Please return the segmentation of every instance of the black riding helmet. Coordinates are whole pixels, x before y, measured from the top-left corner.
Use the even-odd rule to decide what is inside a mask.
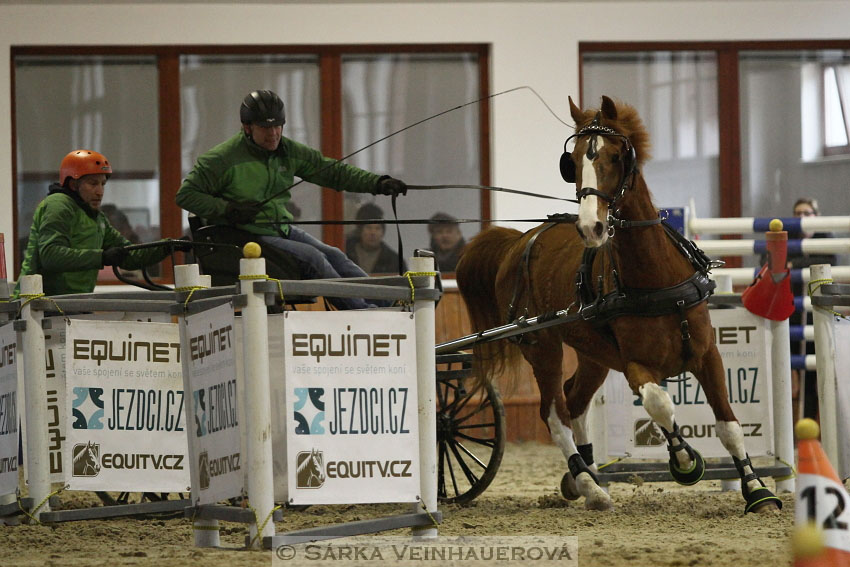
[[[243,124],[256,124],[260,126],[276,126],[285,124],[285,111],[284,104],[277,94],[269,90],[256,90],[247,95],[243,100],[240,109],[240,119]]]

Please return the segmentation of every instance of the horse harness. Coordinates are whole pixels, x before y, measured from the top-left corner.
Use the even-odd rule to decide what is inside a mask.
[[[708,276],[709,271],[719,263],[712,260],[692,241],[687,239],[661,218],[645,221],[619,221],[618,227],[623,228],[660,224],[677,249],[689,262],[696,271],[689,278],[673,286],[657,289],[632,288],[622,287],[616,267],[612,268],[614,290],[606,294],[603,290],[603,275],[598,277],[596,290],[592,284],[592,268],[599,248],[586,248],[575,279],[577,308],[575,319],[590,322],[615,344],[613,333],[608,325],[611,320],[624,315],[654,317],[678,313],[680,318],[680,330],[683,347],[683,360],[688,360],[693,354],[686,311],[708,299],[717,285]],[[508,309],[508,321],[521,323],[526,316],[515,318],[521,283],[525,281],[530,284],[530,264],[531,252],[538,236],[561,222],[575,222],[574,215],[552,215],[559,220],[541,225],[527,242],[518,267],[513,296]],[[508,339],[521,344],[533,344],[533,339],[523,334]]]
[[[678,313],[680,320],[680,330],[683,347],[683,365],[693,354],[686,310],[707,300],[717,285],[707,275],[712,268],[723,264],[711,260],[693,241],[687,239],[660,217],[647,220],[627,220],[618,217],[617,204],[631,186],[637,171],[637,162],[635,149],[628,137],[600,123],[601,115],[599,111],[591,123],[566,139],[560,163],[561,175],[567,183],[576,183],[575,164],[566,144],[573,138],[591,136],[586,155],[592,161],[598,154],[597,136],[622,138],[625,154],[623,176],[613,196],[587,186],[577,191],[577,202],[589,195],[600,197],[608,203],[609,236],[613,237],[616,228],[625,229],[651,226],[660,223],[677,249],[689,262],[696,271],[689,278],[673,286],[659,289],[625,288],[621,284],[615,263],[611,257],[614,290],[606,294],[603,289],[604,277],[599,275],[596,291],[592,284],[592,268],[599,248],[585,248],[575,281],[577,299],[567,310],[578,304],[577,313],[564,322],[583,320],[591,323],[616,346],[616,340],[608,323],[617,317],[625,315],[652,317]],[[545,231],[562,222],[576,222],[578,215],[556,214],[549,217],[552,221],[539,227],[527,242],[518,266],[513,295],[508,308],[508,321],[523,326],[528,313],[516,318],[517,304],[523,280],[530,287],[531,281],[530,262],[532,249],[538,237]],[[513,342],[531,344],[534,339],[522,334],[509,338]]]

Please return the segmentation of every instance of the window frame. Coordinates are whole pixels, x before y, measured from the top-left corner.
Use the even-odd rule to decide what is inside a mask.
[[[17,141],[15,95],[15,58],[21,56],[93,56],[126,55],[152,56],[156,57],[157,81],[159,163],[160,231],[162,238],[178,238],[182,232],[181,210],[175,205],[176,193],[182,181],[181,160],[180,57],[186,55],[291,55],[304,54],[318,57],[320,70],[321,150],[324,156],[342,158],[342,57],[351,54],[426,53],[472,53],[477,56],[478,66],[480,185],[488,187],[491,183],[490,141],[490,48],[488,44],[468,43],[438,44],[243,45],[162,45],[140,46],[90,45],[10,46],[11,100],[11,136],[12,156],[17,155]],[[325,187],[322,191],[322,220],[343,220],[343,195]],[[18,241],[18,181],[17,160],[12,159],[13,243]],[[344,226],[331,224],[323,226],[323,241],[338,247],[344,247]],[[490,193],[484,189],[480,191],[480,214],[486,227],[491,215]],[[171,261],[166,258],[161,283],[173,283]],[[14,272],[18,274],[23,259],[21,251],[14,247]]]

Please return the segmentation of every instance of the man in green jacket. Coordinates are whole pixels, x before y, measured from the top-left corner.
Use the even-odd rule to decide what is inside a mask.
[[[258,90],[247,95],[240,106],[241,132],[201,155],[179,189],[176,200],[179,206],[213,224],[228,224],[257,236],[256,240],[264,247],[273,247],[291,254],[297,261],[305,278],[365,277],[365,273],[340,250],[324,243],[298,227],[289,224],[293,218],[287,206],[295,176],[312,183],[337,190],[386,195],[406,194],[407,187],[403,182],[388,176],[380,176],[326,157],[316,150],[282,136],[285,114],[283,101],[272,91]],[[364,308],[370,306],[364,300],[353,298],[328,298],[331,304],[341,309]]]
[[[20,276],[39,274],[43,275],[43,291],[47,296],[76,293],[89,293],[94,290],[99,270],[105,266],[117,265],[125,269],[137,269],[160,261],[170,253],[168,247],[129,251],[124,249],[130,242],[111,226],[101,208],[106,183],[112,172],[109,162],[102,154],[89,150],[75,150],[66,155],[60,166],[60,182],[50,185],[48,196],[38,205],[34,214]],[[20,278],[14,294],[19,295]]]

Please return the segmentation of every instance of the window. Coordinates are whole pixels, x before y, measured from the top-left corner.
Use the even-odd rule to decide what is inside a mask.
[[[198,155],[239,131],[238,105],[249,90],[265,88],[277,91],[287,106],[287,122],[284,135],[321,150],[326,156],[338,158],[427,115],[488,95],[488,49],[485,45],[379,46],[182,47],[166,46],[114,47],[80,46],[12,47],[12,83],[14,88],[13,145],[16,154],[13,190],[16,232],[15,275],[19,272],[33,212],[58,174],[60,159],[72,149],[93,148],[109,157],[115,171],[109,182],[104,203],[117,211],[116,221],[141,242],[182,235],[187,229],[186,215],[174,204],[176,191]],[[413,135],[395,137],[383,145],[355,155],[349,163],[416,184],[489,184],[488,101],[424,126]],[[426,218],[449,207],[456,216],[489,219],[489,196],[486,192],[434,193],[413,196],[401,207],[401,218]],[[358,204],[338,193],[302,184],[292,192],[302,220],[317,222],[353,218]],[[342,226],[304,224],[305,230],[344,250],[345,235]],[[425,227],[404,229],[405,257],[416,247],[428,247]],[[476,232],[479,225],[466,225],[463,231]],[[170,269],[165,269],[162,278],[170,280]]]
[[[825,64],[823,68],[823,130],[824,134],[823,147],[823,155],[833,155],[850,154],[850,64]]]
[[[364,169],[390,175],[418,185],[477,184],[481,178],[479,108],[474,105],[393,135],[407,126],[463,103],[477,99],[480,91],[477,56],[469,53],[438,53],[434,54],[366,54],[343,57],[342,64],[343,105],[343,154],[355,153],[349,162]],[[398,204],[399,219],[416,219],[442,212],[463,219],[477,219],[481,212],[480,192],[459,190],[411,191]],[[390,197],[348,193],[344,195],[345,218],[354,219],[364,204],[371,204],[367,210],[376,211],[376,205],[388,220],[393,214]],[[399,227],[406,257],[416,248],[432,248],[435,244],[426,225],[404,224]],[[394,250],[397,246],[395,225],[387,224],[383,242]],[[355,236],[364,234],[357,226],[346,231],[346,248],[357,245]],[[460,224],[461,231],[467,239],[481,228],[477,223]]]
[[[602,94],[619,99],[635,107],[650,133],[652,160],[647,163],[643,173],[659,207],[687,207],[692,197],[703,216],[718,216],[720,195],[717,174],[719,127],[717,117],[717,65],[714,53],[702,51],[663,51],[585,53],[582,58],[582,97],[586,106],[598,106]]]
[[[102,207],[113,225],[133,243],[152,241],[161,237],[157,123],[157,67],[154,57],[96,56],[16,57],[15,62],[15,108],[17,164],[17,232],[19,259],[26,243],[33,214],[37,205],[48,193],[49,185],[59,182],[59,163],[69,151],[82,148],[99,150],[109,159],[114,172],[108,182]],[[105,269],[102,278],[115,279],[110,269]]]
[[[755,42],[654,42],[618,43],[584,42],[580,44],[583,102],[592,106],[602,94],[613,95],[636,106],[646,124],[653,142],[653,158],[644,171],[658,206],[681,206],[693,197],[698,217],[790,216],[789,206],[799,197],[816,198],[824,210],[840,216],[849,212],[844,188],[850,173],[850,159],[821,159],[825,156],[850,154],[850,40]]]

